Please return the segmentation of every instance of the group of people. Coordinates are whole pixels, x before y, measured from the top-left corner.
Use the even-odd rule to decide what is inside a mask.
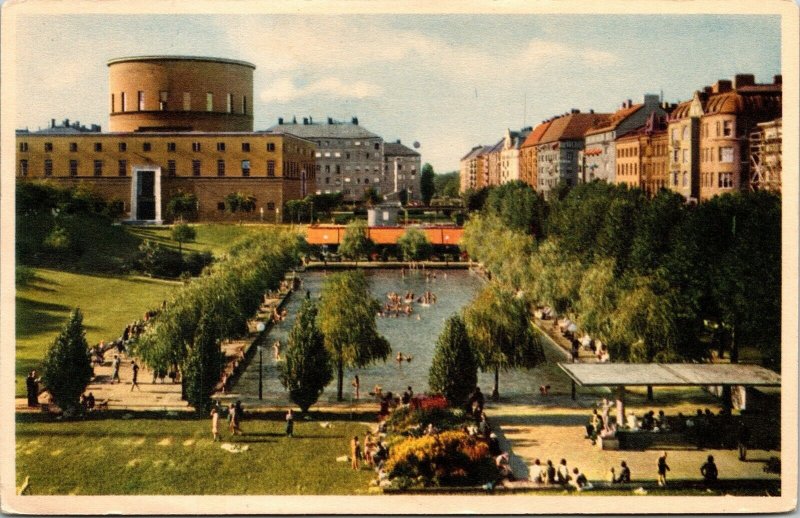
[[[387,294],[387,298],[388,300],[381,309],[378,314],[379,317],[397,317],[401,314],[410,317],[413,312],[414,293],[410,291],[403,296],[396,292],[392,291]]]
[[[80,406],[85,410],[83,411],[89,412],[94,410],[96,406],[96,401],[94,396],[92,392],[87,393],[89,394],[82,394],[80,397]]]
[[[590,489],[592,486],[585,474],[583,474],[579,468],[575,467],[570,471],[567,464],[567,460],[562,458],[556,467],[551,460],[547,460],[545,466],[542,465],[540,460],[536,458],[530,469],[530,480],[537,483],[551,485],[571,486],[578,490]],[[625,461],[621,464],[625,467]]]
[[[210,412],[213,441],[221,441],[219,426],[219,421],[222,416],[223,410],[227,410],[228,429],[231,436],[244,435],[241,426],[242,420],[244,416],[244,409],[240,400],[238,400],[234,403],[230,403],[227,407],[223,407],[218,400],[215,403]]]

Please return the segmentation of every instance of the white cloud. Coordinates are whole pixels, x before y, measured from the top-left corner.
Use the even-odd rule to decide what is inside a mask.
[[[616,54],[603,50],[573,46],[559,42],[550,40],[532,39],[521,56],[524,63],[530,66],[543,66],[555,64],[563,60],[567,60],[577,63],[593,66],[606,66],[616,63],[620,60]]]
[[[327,77],[302,85],[298,85],[290,78],[281,78],[276,80],[260,92],[260,99],[264,102],[271,102],[286,103],[300,98],[316,96],[324,96],[340,98],[362,99],[382,95],[382,90],[378,85],[362,81],[347,82],[335,77]]]

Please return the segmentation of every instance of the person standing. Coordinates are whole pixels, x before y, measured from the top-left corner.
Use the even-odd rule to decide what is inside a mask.
[[[229,432],[232,435],[236,435],[236,408],[234,403],[230,403],[228,408],[228,412]]]
[[[113,384],[116,379],[117,382],[121,382],[119,374],[120,367],[121,361],[118,355],[115,355],[112,364],[112,369],[111,383]]]
[[[707,458],[707,462],[702,465],[700,469],[700,472],[704,479],[705,485],[712,485],[716,483],[718,478],[718,470],[715,464],[713,455],[709,455]]]
[[[138,375],[139,367],[133,359],[131,369],[132,367],[132,383],[131,390],[132,392],[134,388],[138,388],[140,390],[141,390],[138,384]]]
[[[294,419],[293,413],[290,408],[285,416],[286,426],[285,432],[287,437],[293,437]]]
[[[739,427],[737,434],[738,452],[738,457],[740,461],[746,460],[747,452],[748,445],[750,440],[750,430],[743,421],[741,421]]]
[[[37,374],[36,370],[31,370],[26,380],[27,397],[28,407],[34,408],[38,406],[39,381],[36,376]]]
[[[351,465],[352,469],[357,470],[359,469],[359,462],[361,455],[361,450],[359,442],[358,436],[354,436],[352,440],[350,445],[351,455]]]
[[[241,401],[237,400],[234,406],[235,410],[234,415],[234,428],[235,432],[239,435],[244,435],[241,429],[241,425],[244,415],[244,413]]]
[[[358,401],[360,398],[360,380],[358,375],[355,375],[352,384],[355,390],[355,399]]]
[[[211,411],[212,427],[212,431],[213,441],[215,442],[219,440],[219,413],[215,405]]]
[[[659,458],[657,463],[658,477],[658,484],[661,488],[666,486],[666,474],[670,469],[666,462],[667,454],[666,452],[662,452],[662,454]]]

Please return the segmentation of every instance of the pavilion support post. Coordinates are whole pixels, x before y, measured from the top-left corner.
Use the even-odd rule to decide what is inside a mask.
[[[572,400],[576,400],[576,384],[574,380],[571,383],[571,396]]]
[[[653,395],[653,387],[652,385],[648,385],[647,388],[647,400],[649,401],[653,401],[654,396]]]
[[[620,428],[626,423],[625,410],[625,399],[624,401],[625,387],[623,386],[616,386],[616,409],[617,427]]]
[[[721,394],[723,410],[724,409],[729,412],[733,411],[732,410],[732,389],[730,385],[723,385]]]

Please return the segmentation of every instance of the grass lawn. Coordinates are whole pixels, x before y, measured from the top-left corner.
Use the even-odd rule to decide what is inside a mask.
[[[226,423],[220,422],[223,443],[211,442],[210,419],[194,419],[187,416],[171,417],[164,415],[121,419],[121,414],[108,413],[101,418],[79,421],[57,422],[38,414],[21,414],[17,416],[16,433],[17,487],[28,475],[34,495],[73,494],[90,495],[107,494],[199,494],[210,495],[233,494],[251,495],[268,494],[365,494],[374,473],[368,469],[353,471],[348,462],[337,462],[335,458],[348,454],[350,438],[357,434],[362,438],[368,428],[366,424],[375,414],[355,415],[353,421],[346,420],[349,415],[316,414],[313,421],[296,420],[294,438],[284,437],[283,413],[273,413],[246,420],[241,424],[246,435],[236,437],[232,443],[249,447],[248,451],[233,454],[220,447],[230,439]],[[320,427],[320,421],[331,422],[330,428]]]
[[[145,311],[159,305],[180,283],[176,282],[129,276],[109,276],[82,274],[47,269],[35,268],[35,280],[27,286],[21,287],[16,291],[16,395],[25,395],[24,379],[28,371],[39,367],[42,358],[74,307],[80,307],[83,313],[89,344],[118,338],[127,324],[143,315]]]
[[[215,256],[225,251],[239,239],[244,236],[261,232],[272,225],[204,224],[192,224],[197,234],[196,241],[182,245],[184,250],[199,251],[211,251]],[[130,227],[129,230],[131,234],[143,240],[148,239],[173,248],[178,249],[178,243],[170,238],[171,226],[159,226],[157,227]]]

